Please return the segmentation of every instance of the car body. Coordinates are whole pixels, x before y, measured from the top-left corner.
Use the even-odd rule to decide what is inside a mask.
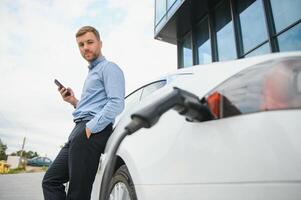
[[[111,150],[114,143],[124,131],[125,127],[131,122],[131,115],[163,97],[176,87],[197,95],[202,103],[208,107],[212,113],[214,119],[201,122],[191,122],[180,115],[174,110],[170,110],[163,114],[157,123],[151,129],[143,128],[135,133],[126,137],[118,148],[116,164],[109,191],[111,199],[165,200],[170,199],[176,200],[197,199],[211,200],[224,199],[271,199],[276,200],[301,199],[301,122],[301,52],[273,54],[232,61],[214,63],[182,69],[154,81],[136,90],[127,97],[125,110],[116,121],[114,131],[107,144],[106,149],[101,158],[100,168],[96,177],[93,188],[92,199],[98,199],[102,179],[108,162],[106,157]]]
[[[41,167],[45,166],[48,167],[52,164],[52,160],[50,158],[46,157],[34,157],[34,158],[27,160],[27,165],[32,166],[37,166]]]

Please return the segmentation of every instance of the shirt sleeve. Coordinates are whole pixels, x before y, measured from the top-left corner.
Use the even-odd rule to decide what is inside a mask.
[[[104,86],[107,97],[107,102],[101,111],[91,120],[85,126],[90,129],[92,133],[96,133],[101,131],[109,124],[114,122],[116,116],[122,112],[124,108],[125,86],[125,81],[123,73],[121,69],[114,63],[111,63],[105,67],[102,73]]]

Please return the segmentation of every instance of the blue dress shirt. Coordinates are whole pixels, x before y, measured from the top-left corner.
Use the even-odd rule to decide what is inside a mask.
[[[77,105],[75,110],[73,113],[74,120],[81,119],[86,119],[91,120],[85,125],[90,129],[92,133],[97,133],[101,131],[108,125],[111,123],[113,123],[117,115],[121,113],[124,108],[125,86],[125,82],[123,73],[121,69],[114,63],[108,61],[102,56],[90,63],[89,67],[89,71],[83,87],[81,98]]]

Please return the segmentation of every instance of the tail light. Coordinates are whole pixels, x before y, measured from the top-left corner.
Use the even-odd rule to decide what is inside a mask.
[[[246,69],[227,80],[211,92],[207,97],[207,103],[213,114],[217,118],[227,117],[241,114],[248,113],[272,110],[289,109],[296,109],[301,108],[301,57],[293,57],[290,58],[268,61]]]
[[[221,108],[220,110],[221,102],[221,94],[217,92],[214,92],[214,93],[209,96],[208,95],[207,102],[208,106],[215,118],[220,118],[220,112]]]

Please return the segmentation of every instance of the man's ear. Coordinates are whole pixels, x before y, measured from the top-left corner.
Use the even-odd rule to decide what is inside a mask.
[[[100,50],[102,47],[102,42],[103,41],[99,40],[100,46]]]

